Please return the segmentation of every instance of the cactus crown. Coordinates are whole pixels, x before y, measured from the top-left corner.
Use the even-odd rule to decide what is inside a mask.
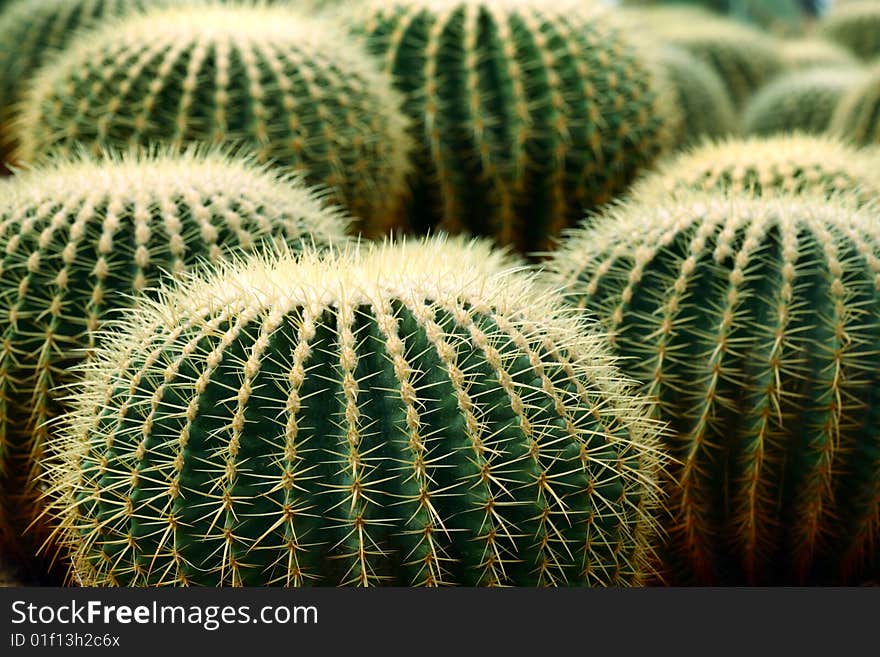
[[[854,191],[865,202],[880,198],[880,173],[877,154],[857,149],[831,136],[791,134],[763,138],[757,137],[735,138],[701,145],[666,161],[655,173],[648,174],[636,184],[631,192],[633,198],[643,195],[650,197],[660,191],[714,190],[751,191],[766,197],[788,193],[812,192],[829,195],[844,191]]]
[[[859,84],[855,85],[843,96],[832,117],[829,132],[836,134],[859,146],[873,146],[880,145],[880,63],[871,68]]]
[[[407,97],[406,110],[416,123],[421,174],[411,228],[418,233],[438,228],[494,237],[498,242],[527,251],[544,242],[581,216],[583,209],[601,204],[626,187],[638,170],[652,161],[670,140],[671,100],[634,44],[597,9],[568,0],[553,4],[534,0],[372,0],[357,7],[346,19]]]
[[[44,423],[59,411],[55,387],[69,380],[68,366],[86,357],[94,342],[94,333],[118,308],[130,305],[134,296],[157,285],[165,275],[178,275],[197,266],[279,241],[298,247],[327,246],[345,241],[346,218],[340,211],[325,206],[320,197],[300,185],[295,178],[276,175],[245,160],[196,149],[180,155],[158,152],[56,161],[19,174],[0,187],[0,313],[4,319],[0,349],[0,497],[8,515],[3,527],[6,541],[24,544],[15,550],[32,554],[31,542],[43,540],[38,528],[32,535],[20,536],[39,506],[35,502],[40,457],[48,433]]]
[[[744,132],[765,135],[795,131],[814,134],[824,133],[828,128],[834,113],[842,98],[864,78],[865,72],[859,67],[842,67],[835,66],[796,71],[778,77],[757,92],[745,109],[743,120]]]
[[[50,149],[63,153],[79,142],[91,148],[167,143],[177,148],[191,141],[240,145],[255,150],[257,158],[303,174],[308,183],[324,185],[333,190],[333,198],[370,226],[392,220],[406,191],[410,143],[397,92],[363,51],[339,36],[340,29],[334,22],[302,14],[289,7],[224,5],[217,2],[196,2],[119,19],[77,39],[51,66],[44,67],[31,84],[13,129],[19,147],[16,157],[25,162]]]
[[[170,291],[134,310],[108,335],[74,391],[77,405],[57,445],[64,463],[49,473],[50,494],[65,544],[72,548],[75,579],[83,583],[127,585],[348,584],[634,584],[647,575],[656,496],[657,426],[645,420],[644,404],[630,394],[596,335],[522,273],[511,270],[484,244],[432,240],[418,243],[371,245],[334,254],[251,258]]]
[[[880,412],[876,392],[880,377],[880,230],[876,205],[861,205],[856,197],[784,196],[770,199],[715,192],[690,192],[679,196],[651,195],[620,206],[572,234],[548,265],[553,284],[563,288],[571,302],[596,314],[613,339],[627,373],[641,381],[673,433],[667,446],[675,460],[672,510],[677,514],[665,558],[677,582],[776,584],[852,582],[880,568],[876,548],[880,535]]]

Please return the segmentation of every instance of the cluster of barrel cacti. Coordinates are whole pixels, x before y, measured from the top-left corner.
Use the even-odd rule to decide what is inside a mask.
[[[12,0],[0,4],[0,157],[9,175],[0,178],[0,568],[0,583],[94,586],[592,586],[857,584],[880,577],[880,152],[880,84],[873,53],[871,3],[861,0],[817,20],[802,20],[794,2],[754,4],[745,21],[687,7],[620,7],[576,0],[365,0],[355,3],[282,0]]]

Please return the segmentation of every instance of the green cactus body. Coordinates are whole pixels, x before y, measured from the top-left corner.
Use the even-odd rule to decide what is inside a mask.
[[[756,137],[737,138],[700,145],[665,162],[656,171],[646,175],[635,184],[630,194],[631,198],[650,197],[661,192],[686,193],[694,190],[747,192],[766,197],[785,194],[807,193],[829,197],[841,193],[853,193],[864,203],[880,200],[880,167],[877,153],[857,149],[831,136],[792,134],[762,138]]]
[[[781,42],[779,49],[785,68],[790,71],[804,69],[831,67],[855,67],[861,62],[847,49],[830,41],[817,38],[807,38]]]
[[[671,434],[666,445],[676,463],[670,467],[673,520],[664,554],[671,581],[678,583],[723,584],[845,584],[861,581],[880,567],[876,546],[880,540],[880,228],[875,210],[847,196],[755,198],[742,194],[693,192],[683,197],[653,196],[618,207],[570,236],[550,265],[549,281],[564,288],[571,303],[595,313],[611,336],[626,372],[640,381],[656,403],[656,416],[670,423]]]
[[[486,244],[430,240],[423,243],[373,245],[325,256],[255,258],[175,290],[131,313],[122,329],[107,337],[77,390],[80,401],[58,443],[66,465],[52,472],[50,495],[73,557],[74,580],[84,585],[526,585],[627,585],[640,583],[648,573],[656,504],[657,424],[646,424],[644,399],[632,396],[607,355],[604,342],[564,308],[559,295],[541,293],[531,277],[506,267]]]
[[[735,132],[737,128],[737,121],[732,102],[724,85],[713,70],[684,50],[670,46],[656,49],[656,60],[665,71],[668,81],[675,88],[679,108],[682,114],[678,144],[684,145],[696,142],[706,138],[719,138]]]
[[[168,5],[176,0],[13,0],[0,12],[0,143],[13,139],[6,129],[16,103],[20,101],[27,83],[43,62],[65,47],[76,34],[97,25],[102,21],[154,6]],[[0,152],[0,160],[4,160],[3,153],[9,145],[4,143]]]
[[[0,187],[0,314],[3,320],[0,341],[0,502],[6,513],[3,540],[27,567],[45,536],[45,526],[23,531],[40,512],[39,493],[40,460],[50,429],[46,425],[66,407],[60,400],[67,392],[59,388],[73,380],[68,368],[83,359],[94,346],[95,330],[144,291],[157,285],[165,274],[175,276],[191,270],[201,261],[214,264],[225,257],[255,249],[268,240],[324,245],[345,240],[346,219],[292,179],[278,177],[244,161],[235,162],[213,154],[188,153],[184,155],[126,156],[99,161],[88,158],[58,162],[19,174]]]
[[[819,135],[827,131],[834,113],[842,98],[865,78],[865,72],[860,68],[845,68],[833,67],[798,71],[778,77],[757,93],[746,107],[743,117],[743,131],[748,134],[769,135],[794,131]]]
[[[746,104],[751,95],[783,70],[783,64],[777,42],[771,37],[755,29],[734,22],[717,19],[708,19],[701,23],[661,23],[658,27],[658,36],[670,43],[686,50],[715,70],[724,83],[735,106],[740,109]]]
[[[860,146],[875,146],[880,145],[880,63],[871,68],[860,84],[852,88],[841,100],[832,118],[829,131],[842,137]]]
[[[176,147],[192,142],[230,144],[255,150],[258,160],[304,174],[307,183],[331,188],[333,199],[363,221],[363,231],[381,233],[396,221],[406,190],[410,143],[399,96],[365,53],[342,37],[345,30],[334,23],[284,7],[222,5],[215,3],[193,3],[122,19],[77,39],[60,58],[37,74],[14,126],[19,160],[30,161],[49,149],[65,152],[80,142],[94,149],[166,142]]]
[[[435,3],[431,0],[373,0],[355,8],[346,18],[407,97],[406,110],[415,123],[416,137],[422,146],[417,167],[421,173],[414,198],[410,229],[420,233],[435,229],[494,237],[497,242],[526,251],[537,247],[581,216],[584,209],[606,202],[627,186],[639,169],[653,161],[671,139],[672,107],[653,71],[625,35],[597,11],[566,1],[550,4],[536,0],[464,0]]]
[[[818,33],[825,38],[843,45],[862,59],[867,61],[880,57],[880,4],[873,0],[861,0],[838,5],[819,23]]]

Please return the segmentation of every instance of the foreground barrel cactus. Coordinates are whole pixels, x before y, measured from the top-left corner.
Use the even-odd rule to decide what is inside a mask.
[[[15,159],[31,161],[51,148],[64,152],[80,142],[94,148],[161,143],[178,147],[191,142],[225,143],[255,150],[258,160],[303,173],[308,183],[330,187],[333,199],[363,221],[366,232],[382,232],[395,220],[406,191],[410,144],[398,94],[361,49],[350,43],[341,27],[285,6],[242,6],[197,2],[116,21],[77,39],[60,58],[37,75],[13,130],[19,148]]]
[[[119,309],[133,304],[136,297],[165,277],[179,275],[196,267],[201,261],[217,263],[225,257],[259,248],[266,241],[323,245],[343,241],[348,222],[338,210],[332,210],[295,180],[271,174],[245,161],[231,161],[219,155],[191,153],[183,155],[150,155],[58,161],[18,175],[0,187],[0,314],[4,320],[0,340],[0,506],[7,517],[0,524],[4,543],[28,567],[46,534],[43,525],[24,531],[39,512],[40,459],[50,430],[46,425],[64,408],[58,398],[67,393],[55,387],[71,382],[70,366],[88,356],[97,329]]]
[[[545,294],[482,243],[430,242],[372,246],[336,254],[252,259],[173,290],[128,315],[124,327],[106,338],[77,393],[80,400],[57,446],[65,463],[50,474],[53,508],[73,556],[74,580],[85,585],[566,585],[625,585],[641,583],[649,573],[656,485],[658,426],[645,419],[645,404],[631,394],[607,356],[602,341],[563,307],[558,296]]]
[[[766,197],[789,193],[811,193],[830,196],[843,192],[852,192],[865,203],[880,199],[880,154],[855,148],[833,137],[820,135],[792,134],[760,138],[756,137],[736,138],[700,145],[667,161],[654,172],[646,175],[633,187],[632,197],[650,197],[660,191],[687,192],[691,190],[748,191]]]
[[[671,97],[623,30],[612,25],[600,11],[573,0],[549,4],[538,0],[371,0],[345,10],[346,18],[406,96],[406,111],[413,120],[421,149],[417,168],[420,172],[410,228],[419,233],[438,228],[494,237],[499,243],[527,251],[536,248],[581,217],[584,210],[602,204],[627,187],[638,171],[653,161],[673,139]]]
[[[876,209],[851,197],[791,196],[771,199],[693,191],[685,196],[650,197],[621,206],[570,235],[550,265],[552,285],[564,288],[571,303],[595,313],[612,338],[625,369],[656,399],[656,416],[668,421],[672,432],[666,444],[676,462],[670,467],[673,520],[664,554],[670,581],[677,583],[726,584],[850,584],[876,576],[880,563],[880,402],[880,226]]]
[[[880,62],[872,67],[860,83],[854,86],[841,100],[832,117],[829,131],[839,135],[857,145],[864,146],[880,146]]]
[[[844,96],[864,79],[865,73],[861,67],[849,68],[828,67],[798,71],[780,76],[760,90],[746,107],[743,118],[744,132],[752,134],[767,135],[797,131],[819,135],[827,131],[835,111]]]

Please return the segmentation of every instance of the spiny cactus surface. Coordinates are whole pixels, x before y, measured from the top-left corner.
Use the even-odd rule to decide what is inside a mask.
[[[38,514],[40,461],[50,430],[47,424],[64,409],[59,388],[73,379],[69,367],[87,357],[97,331],[108,318],[164,279],[196,268],[200,262],[217,263],[226,256],[255,249],[268,242],[326,245],[344,240],[347,219],[293,179],[280,177],[252,164],[214,154],[193,152],[182,155],[143,155],[95,159],[85,157],[52,163],[20,174],[0,186],[0,408],[0,501],[6,515],[3,540],[27,567],[45,536],[45,527],[24,530]]]
[[[162,142],[178,147],[191,142],[225,143],[255,150],[258,160],[303,173],[308,183],[330,187],[333,199],[363,221],[365,232],[382,232],[394,221],[406,189],[410,142],[398,94],[365,53],[346,38],[344,29],[332,22],[310,16],[291,6],[243,6],[193,2],[116,21],[77,39],[59,59],[36,76],[14,128],[19,160],[30,161],[52,148],[63,153],[80,143],[96,149]]]
[[[880,199],[880,154],[855,148],[833,137],[825,135],[785,134],[776,136],[735,138],[697,146],[668,160],[654,172],[647,174],[634,185],[630,195],[635,198],[642,196],[649,197],[661,191],[685,193],[691,190],[746,191],[766,197],[783,194],[811,193],[828,196],[850,191],[865,203]]]
[[[84,585],[592,585],[640,584],[649,572],[656,487],[658,425],[646,422],[644,401],[633,396],[607,355],[604,343],[553,295],[544,294],[524,273],[511,270],[484,243],[430,242],[376,245],[325,256],[254,258],[173,290],[128,315],[125,327],[106,338],[76,394],[80,400],[58,445],[65,462],[50,473],[52,503],[73,555],[74,579]]]
[[[830,126],[829,131],[842,137],[859,146],[875,146],[880,145],[880,63],[874,65],[860,83],[852,88],[841,100],[833,115]]]
[[[880,57],[880,4],[874,0],[862,0],[857,2],[846,2],[834,7],[830,13],[819,24],[819,33],[826,38],[841,44],[863,59],[867,61]]]
[[[847,584],[876,576],[880,563],[880,398],[880,227],[876,207],[860,205],[855,198],[794,197],[758,198],[735,194],[693,192],[683,197],[649,197],[614,209],[572,234],[550,264],[550,282],[564,289],[571,303],[595,313],[611,336],[624,368],[656,401],[656,416],[670,422],[671,497],[674,516],[664,554],[670,582],[709,584]]]
[[[793,72],[779,77],[767,85],[755,95],[746,107],[743,117],[743,131],[748,134],[770,135],[795,131],[819,135],[827,131],[834,113],[842,98],[865,78],[865,72],[860,68],[825,67]]]
[[[181,0],[14,0],[8,3],[0,2],[0,161],[9,144],[5,142],[12,138],[6,124],[11,120],[15,106],[20,100],[30,78],[45,61],[65,47],[80,31],[99,25],[102,21],[154,6],[168,5]]]
[[[733,105],[726,88],[713,69],[684,50],[671,46],[666,46],[655,49],[656,60],[666,73],[667,80],[675,89],[678,107],[682,115],[677,143],[681,145],[693,143],[708,138],[718,138],[734,133],[737,129],[737,120]]]
[[[369,0],[346,12],[346,19],[406,96],[406,111],[413,120],[421,149],[417,168],[420,172],[410,227],[418,233],[437,228],[493,237],[500,243],[531,251],[580,217],[585,209],[604,203],[626,187],[641,168],[652,162],[671,140],[672,109],[654,70],[623,31],[609,22],[597,8],[567,0],[560,3],[519,0]]]

